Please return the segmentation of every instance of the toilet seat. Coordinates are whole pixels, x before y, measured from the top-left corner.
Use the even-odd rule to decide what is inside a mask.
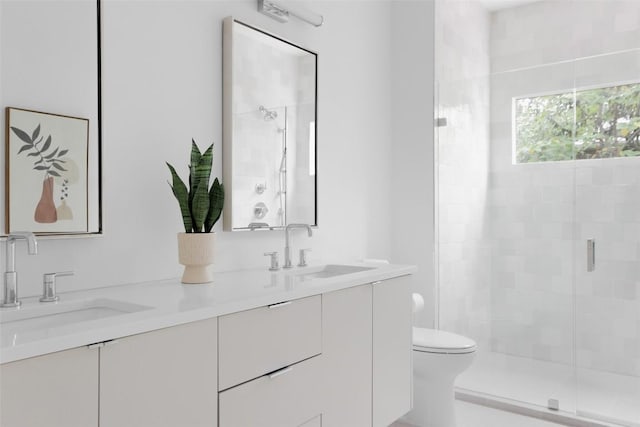
[[[463,354],[475,352],[477,347],[475,341],[467,337],[444,331],[432,329],[413,327],[413,349],[422,352],[446,354]]]

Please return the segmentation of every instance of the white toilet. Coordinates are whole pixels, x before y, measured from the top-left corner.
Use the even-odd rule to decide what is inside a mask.
[[[413,332],[414,395],[414,408],[404,419],[417,427],[456,427],[454,404],[454,382],[456,377],[470,366],[475,356],[476,344],[472,339],[452,333],[438,330],[414,327]]]

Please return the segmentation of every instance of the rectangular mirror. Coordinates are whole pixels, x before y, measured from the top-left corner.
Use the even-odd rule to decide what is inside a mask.
[[[278,37],[229,17],[224,20],[223,47],[223,181],[226,189],[224,213],[224,229],[228,231],[258,228],[280,228],[292,223],[317,224],[316,181],[317,107],[317,54]]]
[[[2,113],[0,120],[5,139],[0,161],[6,168],[0,188],[6,193],[0,200],[4,235],[14,231],[33,231],[40,235],[94,235],[102,233],[101,205],[100,64],[100,0],[77,1],[59,0],[1,0],[0,5],[0,36],[2,59],[0,63],[0,101]],[[74,121],[78,122],[79,137],[71,140],[69,131],[75,129]]]

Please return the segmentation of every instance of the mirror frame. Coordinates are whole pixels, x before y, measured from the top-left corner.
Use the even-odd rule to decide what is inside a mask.
[[[315,74],[314,78],[315,92],[314,100],[315,130],[315,140],[314,145],[315,153],[314,164],[315,170],[314,187],[314,223],[310,224],[313,228],[318,226],[318,57],[318,53],[264,30],[229,16],[223,20],[223,142],[223,181],[225,188],[225,199],[223,215],[223,231],[253,231],[250,227],[233,228],[232,196],[233,180],[233,149],[234,133],[233,102],[234,98],[233,83],[234,79],[233,74],[233,30],[236,25],[241,25],[309,53],[315,57]],[[284,229],[286,226],[262,226],[254,229],[263,230],[273,230]]]
[[[97,62],[96,79],[97,86],[96,89],[96,129],[97,133],[96,144],[97,163],[96,168],[97,193],[97,231],[77,232],[79,233],[59,232],[34,233],[38,238],[51,239],[83,238],[92,237],[99,237],[104,235],[103,226],[103,205],[102,142],[103,138],[102,131],[102,23],[101,4],[102,0],[94,0],[96,7],[95,17],[96,21],[96,58]],[[6,199],[7,193],[5,188],[5,208],[4,233],[0,234],[0,238],[3,239],[10,235],[7,229],[8,201]],[[8,145],[8,140],[6,140],[4,145]]]

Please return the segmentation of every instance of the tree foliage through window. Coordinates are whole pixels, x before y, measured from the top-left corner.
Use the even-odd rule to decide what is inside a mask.
[[[601,88],[582,90],[558,94],[516,99],[514,104],[515,112],[515,161],[519,163],[640,156],[640,84],[628,84]]]

